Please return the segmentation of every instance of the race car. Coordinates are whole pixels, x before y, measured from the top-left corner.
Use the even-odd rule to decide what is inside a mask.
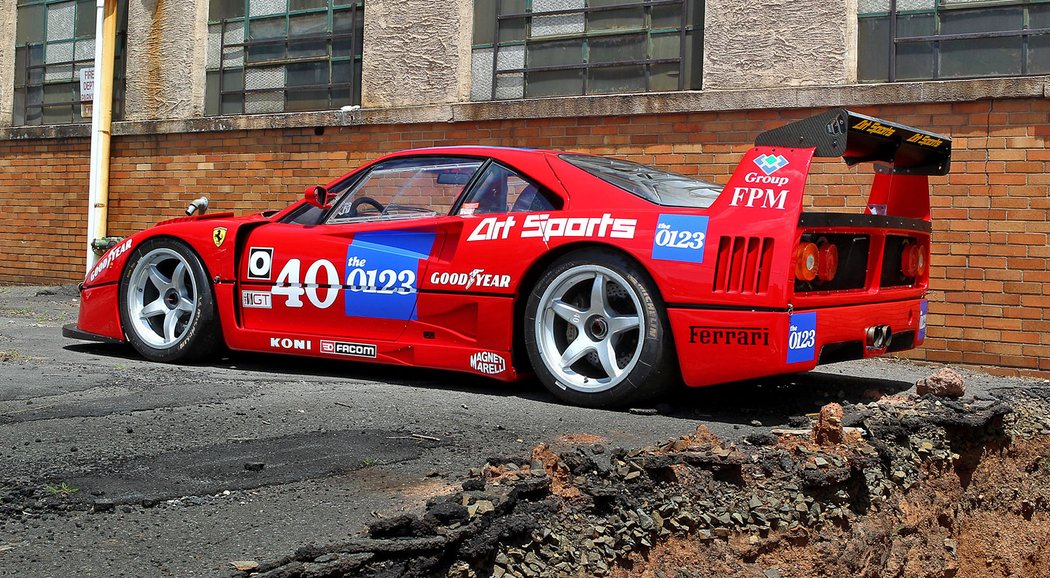
[[[950,138],[838,108],[760,134],[725,186],[614,158],[546,150],[459,146],[418,149],[388,154],[323,186],[309,186],[301,200],[282,210],[236,217],[232,213],[204,214],[202,201],[193,205],[196,215],[168,220],[116,243],[88,273],[82,285],[78,323],[64,328],[66,337],[130,343],[146,360],[189,363],[229,349],[435,368],[474,373],[509,382],[534,374],[559,400],[580,406],[615,407],[655,399],[675,385],[700,386],[806,371],[824,363],[870,357],[915,348],[925,339],[931,226],[928,176],[949,173]],[[841,157],[848,165],[873,164],[866,210],[848,214],[803,211],[803,199],[813,157]]]

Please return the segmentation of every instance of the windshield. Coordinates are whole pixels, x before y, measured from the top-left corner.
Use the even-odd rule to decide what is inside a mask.
[[[448,214],[455,201],[484,161],[479,159],[440,157],[415,157],[390,160],[376,165],[344,192],[335,191],[338,195],[326,222],[330,224],[379,220],[406,219]]]
[[[615,186],[658,205],[682,207],[707,208],[717,199],[722,190],[720,185],[633,162],[597,156],[564,154],[559,158]]]

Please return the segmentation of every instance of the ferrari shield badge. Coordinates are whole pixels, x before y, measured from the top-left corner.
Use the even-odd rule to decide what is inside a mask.
[[[225,239],[227,230],[225,227],[216,227],[213,231],[213,240],[216,247],[221,247]]]

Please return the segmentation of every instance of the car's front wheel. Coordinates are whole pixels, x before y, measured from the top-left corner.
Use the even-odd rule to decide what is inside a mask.
[[[673,345],[669,336],[662,301],[645,271],[625,257],[609,251],[589,249],[568,254],[553,264],[535,285],[526,306],[525,343],[533,367],[538,377],[555,396],[570,403],[591,407],[616,407],[655,397],[666,390],[675,378]]]
[[[149,360],[163,362],[186,362],[200,359],[214,352],[221,343],[221,335],[212,287],[202,264],[190,247],[177,239],[161,238],[146,241],[131,256],[122,275],[119,290],[119,308],[122,325],[128,340],[137,351]]]

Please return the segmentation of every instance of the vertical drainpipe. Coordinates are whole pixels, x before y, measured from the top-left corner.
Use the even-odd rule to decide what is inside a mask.
[[[92,241],[107,236],[110,144],[112,117],[112,100],[114,84],[115,52],[117,20],[117,0],[96,0],[96,43],[94,69],[95,88],[92,109],[92,117],[86,266],[87,271],[93,267],[98,258],[92,247]]]

